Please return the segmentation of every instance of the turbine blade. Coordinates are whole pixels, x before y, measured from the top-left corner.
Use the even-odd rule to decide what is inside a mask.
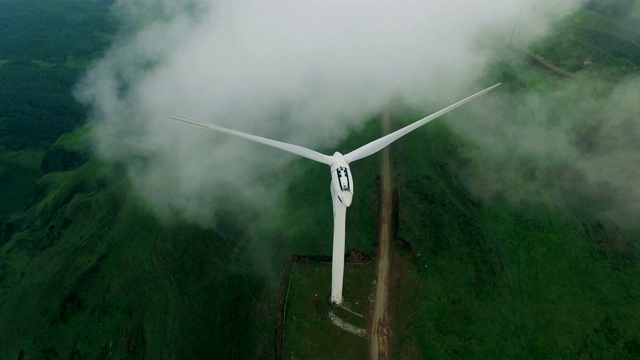
[[[492,90],[501,84],[498,83],[451,105],[442,109],[441,110],[389,134],[352,151],[344,156],[345,160],[349,163],[364,158],[377,152],[403,136],[410,132],[427,123],[464,104]]]
[[[234,130],[229,129],[197,120],[181,116],[177,116],[173,115],[171,119],[197,128],[213,130],[229,134],[256,142],[292,153],[315,161],[329,165],[333,162],[331,157],[301,146],[282,142],[244,133]]]

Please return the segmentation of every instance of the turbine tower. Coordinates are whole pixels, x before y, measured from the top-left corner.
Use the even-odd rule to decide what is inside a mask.
[[[307,148],[240,132],[182,116],[171,116],[173,120],[199,128],[213,130],[233,135],[289,152],[330,166],[331,181],[330,190],[332,198],[334,221],[332,261],[332,278],[330,302],[340,305],[343,301],[342,293],[344,269],[345,241],[346,208],[351,205],[354,189],[353,179],[349,164],[377,152],[408,133],[450,111],[490,91],[501,84],[498,83],[436,112],[396,131],[352,151],[344,155],[337,151],[332,155],[325,155]]]

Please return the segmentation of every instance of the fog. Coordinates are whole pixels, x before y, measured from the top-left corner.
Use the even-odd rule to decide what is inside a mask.
[[[640,176],[640,124],[637,120],[640,113],[640,76],[629,75],[615,82],[587,70],[567,79],[560,79],[550,88],[515,92],[487,99],[482,105],[472,104],[463,110],[466,118],[474,121],[453,120],[449,122],[459,135],[469,140],[472,146],[463,151],[465,156],[473,160],[473,165],[457,173],[476,199],[485,203],[508,202],[515,204],[542,202],[573,215],[595,217],[624,227],[637,224],[640,196],[640,187],[637,180]]]
[[[241,2],[134,0],[115,3],[114,14],[123,28],[104,56],[93,64],[77,88],[77,97],[91,108],[90,121],[95,123],[95,150],[104,160],[125,165],[136,192],[161,216],[178,216],[205,226],[209,224],[225,198],[266,209],[279,197],[287,182],[264,182],[264,176],[281,170],[296,157],[263,146],[170,122],[171,114],[185,115],[231,128],[332,153],[352,149],[333,149],[339,142],[384,108],[391,99],[399,99],[417,109],[436,110],[486,87],[486,66],[500,57],[511,40],[522,47],[543,36],[553,22],[577,7],[580,1],[523,0],[395,1],[245,1]],[[485,106],[486,119],[501,116],[497,107]],[[468,178],[489,182],[489,177],[470,174]],[[477,136],[478,143],[493,141]]]

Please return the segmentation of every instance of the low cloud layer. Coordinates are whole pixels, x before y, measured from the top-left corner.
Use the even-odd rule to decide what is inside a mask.
[[[262,176],[283,167],[294,158],[289,155],[218,134],[204,132],[167,121],[171,114],[185,115],[240,130],[329,152],[347,134],[382,109],[390,100],[399,98],[417,108],[433,109],[450,103],[491,84],[477,83],[488,63],[496,58],[496,49],[504,48],[513,34],[519,45],[525,45],[543,35],[555,20],[573,10],[580,1],[483,0],[414,2],[406,1],[277,1],[219,2],[201,1],[136,0],[116,3],[114,12],[122,23],[123,31],[104,57],[93,65],[77,89],[78,98],[92,108],[92,121],[97,122],[96,149],[104,159],[126,164],[135,188],[161,214],[177,214],[201,224],[209,223],[221,199],[227,197],[257,205],[271,204],[281,188],[261,181]]]
[[[473,121],[450,121],[457,131],[478,147],[468,150],[467,156],[475,161],[459,174],[477,199],[488,203],[499,201],[521,202],[542,201],[573,213],[600,217],[623,226],[635,225],[640,207],[640,187],[637,180],[640,176],[640,124],[637,119],[640,112],[640,75],[630,75],[615,82],[585,71],[574,78],[559,81],[543,91],[523,91],[490,97],[483,106],[475,104],[463,110],[473,114]]]

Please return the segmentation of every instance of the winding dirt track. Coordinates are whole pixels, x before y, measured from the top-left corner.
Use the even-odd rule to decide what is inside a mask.
[[[379,227],[379,236],[376,291],[374,309],[372,316],[370,344],[370,349],[371,359],[378,360],[384,360],[388,359],[389,323],[387,311],[389,268],[390,261],[389,255],[392,227],[392,220],[393,198],[391,174],[390,169],[389,146],[382,150],[381,173],[381,195]],[[384,135],[388,134],[390,129],[390,111],[386,110],[383,116],[382,129]]]

